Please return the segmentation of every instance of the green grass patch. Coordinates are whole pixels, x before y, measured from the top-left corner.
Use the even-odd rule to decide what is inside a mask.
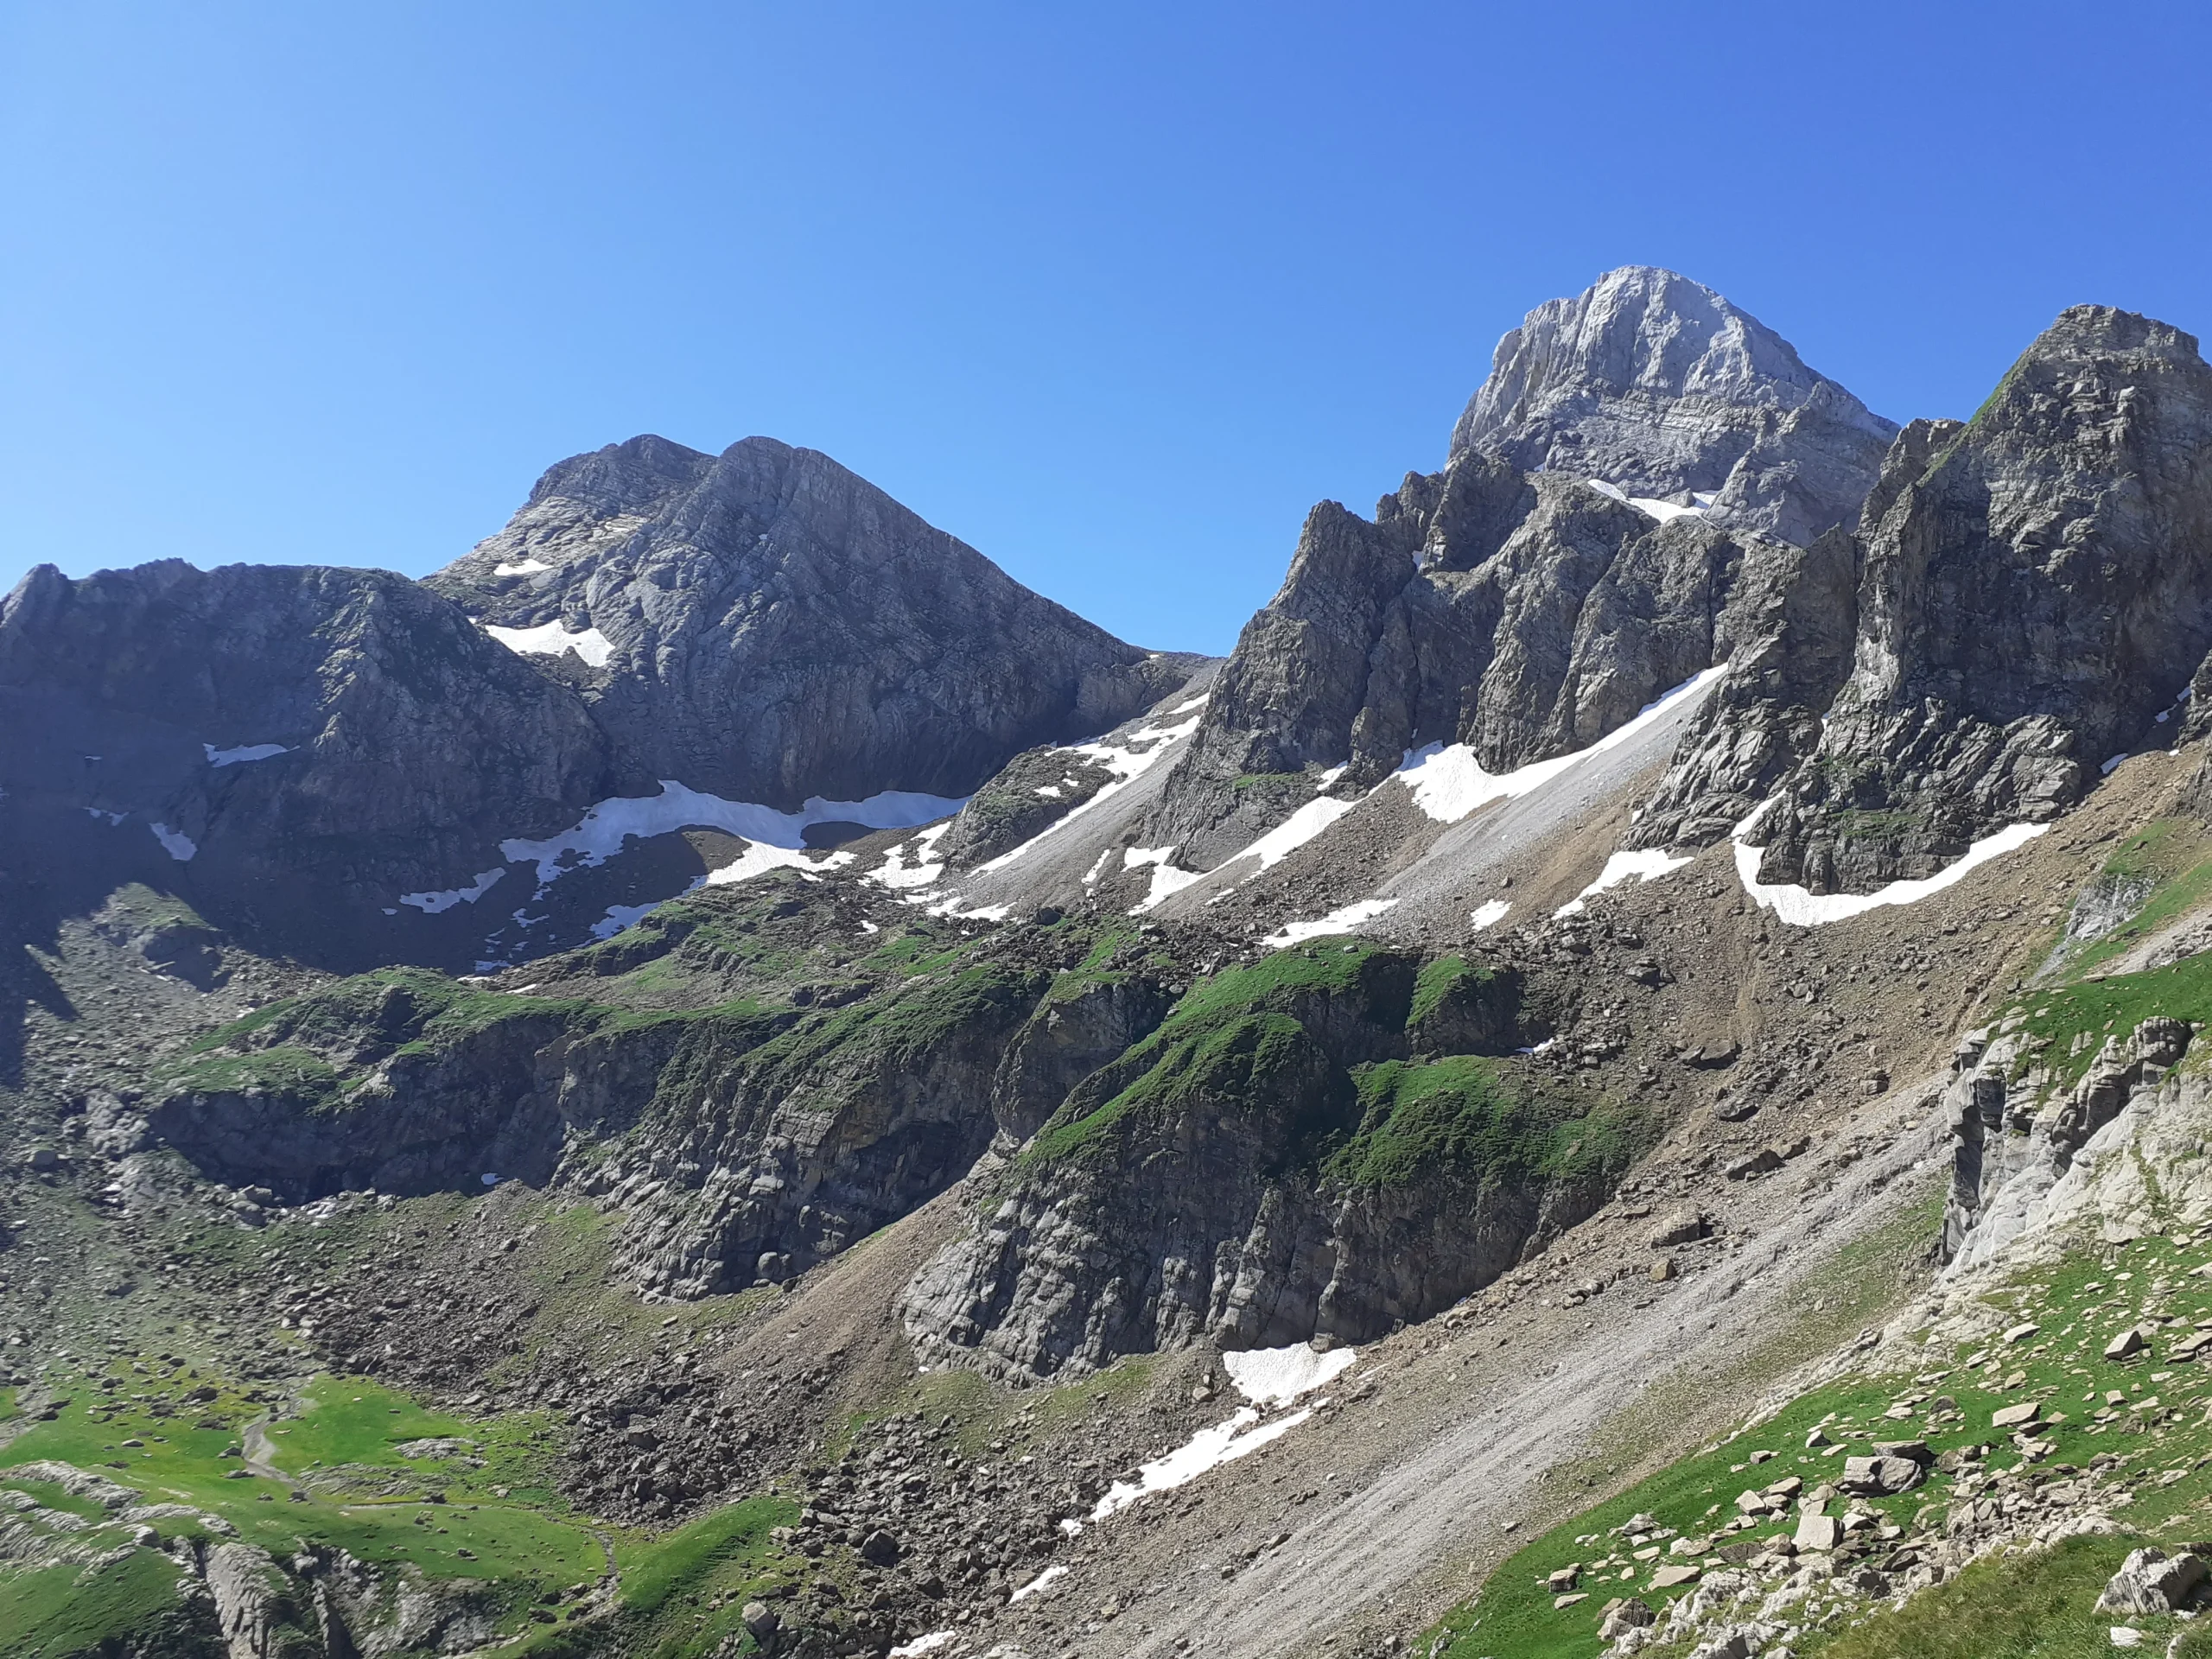
[[[1527,1185],[1555,1178],[1614,1174],[1627,1166],[1650,1139],[1651,1128],[1634,1109],[1583,1102],[1534,1089],[1523,1066],[1482,1057],[1456,1056],[1430,1062],[1388,1061],[1354,1074],[1361,1113],[1358,1128],[1324,1164],[1325,1175],[1350,1186],[1397,1186],[1436,1175],[1484,1185]]]
[[[2015,1344],[1993,1338],[1966,1354],[1917,1350],[1918,1369],[1897,1374],[1852,1375],[1792,1399],[1776,1414],[1659,1471],[1554,1527],[1503,1562],[1477,1599],[1441,1622],[1451,1659],[1593,1659],[1598,1621],[1606,1599],[1636,1593],[1657,1608],[1688,1591],[1649,1589],[1653,1567],[1676,1560],[1667,1537],[1656,1560],[1637,1561],[1611,1529],[1643,1512],[1677,1535],[1721,1542],[1787,1535],[1795,1514],[1726,1532],[1736,1494],[1796,1474],[1811,1488],[1875,1440],[1922,1439],[1939,1452],[1970,1446],[1994,1446],[1982,1467],[2025,1479],[2065,1478],[2101,1456],[2115,1458],[2132,1500],[2118,1516],[2147,1537],[2198,1537],[2212,1516],[2212,1368],[2173,1365],[2165,1351],[2212,1311],[2212,1285],[2189,1272],[2212,1259],[2212,1249],[2158,1239],[2126,1247],[2086,1247],[2043,1279],[2019,1279],[1992,1295],[2006,1319],[2038,1327]],[[1865,1646],[1873,1625],[1846,1626],[1862,1603],[1795,1644],[1805,1655],[2073,1653],[2091,1649],[2001,1647],[2012,1626],[1998,1624],[1986,1648]],[[1953,1483],[1940,1474],[1915,1491],[1866,1503],[1907,1539],[1920,1527],[1939,1525]],[[2029,1462],[1990,1421],[1994,1409],[2031,1398],[2043,1402],[2044,1455]],[[2142,1357],[2119,1363],[2101,1357],[2110,1337],[2156,1314],[2180,1321]],[[1544,1576],[1579,1562],[1588,1601],[1556,1611]],[[1988,1596],[1961,1577],[1955,1629],[1967,1630]],[[1868,1279],[1867,1263],[1840,1258],[1827,1278],[1838,1286]],[[1805,1445],[1815,1427],[1838,1444],[1834,1452]],[[2049,1569],[2060,1577],[2096,1570],[2060,1563]]]
[[[2107,1037],[2126,1038],[2145,1019],[2163,1016],[2194,1022],[2212,1021],[2212,955],[2202,955],[2144,972],[2047,987],[2030,993],[2010,1011],[2023,1016],[2018,1029],[2042,1040],[2038,1058],[2022,1064],[2039,1064],[2050,1071],[2059,1085],[2069,1088],[2080,1080]]]
[[[43,1659],[77,1659],[123,1652],[134,1638],[143,1643],[178,1611],[179,1568],[159,1553],[142,1549],[91,1574],[74,1563],[0,1574],[0,1653]]]

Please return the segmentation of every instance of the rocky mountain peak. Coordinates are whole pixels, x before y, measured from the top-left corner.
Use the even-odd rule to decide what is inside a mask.
[[[810,797],[855,801],[888,789],[963,795],[1026,747],[1105,729],[1158,696],[1177,671],[1015,582],[987,558],[823,453],[754,435],[712,457],[649,435],[556,465],[507,527],[428,582],[494,628],[576,683],[601,723],[646,773],[728,797],[794,809]]]
[[[1451,455],[1491,454],[1525,471],[1556,471],[1609,481],[1635,497],[1711,496],[1708,517],[1802,543],[1835,524],[1853,524],[1896,425],[1870,411],[1845,388],[1808,367],[1788,341],[1712,289],[1666,270],[1630,265],[1608,273],[1580,296],[1541,304],[1498,342],[1491,373],[1453,430]]]

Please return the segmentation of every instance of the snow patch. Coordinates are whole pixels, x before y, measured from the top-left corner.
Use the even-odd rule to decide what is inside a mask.
[[[1677,702],[1697,693],[1728,671],[1726,664],[1715,665],[1672,690],[1618,728],[1585,749],[1524,766],[1503,775],[1485,772],[1468,745],[1432,745],[1413,754],[1395,775],[1404,783],[1424,813],[1435,821],[1455,823],[1492,800],[1523,797],[1562,775],[1587,759],[1630,741],[1654,723]]]
[[[505,868],[495,868],[480,874],[470,887],[440,892],[425,892],[402,895],[399,903],[418,908],[427,914],[437,914],[464,902],[473,905],[483,897],[505,874]]]
[[[1815,895],[1802,886],[1792,884],[1761,885],[1757,880],[1762,849],[1745,844],[1742,838],[1767,810],[1768,802],[1737,826],[1733,848],[1737,871],[1745,891],[1759,906],[1773,910],[1778,919],[1793,925],[1816,926],[1856,916],[1879,907],[1910,905],[1952,886],[1974,868],[2024,845],[2047,832],[2049,824],[2014,824],[1972,843],[1966,853],[1933,877],[1893,882],[1872,893]]]
[[[880,868],[868,873],[869,879],[888,888],[899,889],[926,887],[937,881],[945,868],[942,861],[931,861],[937,842],[950,827],[949,820],[928,829],[912,841],[892,848]],[[906,859],[910,851],[913,855],[911,863]]]
[[[1169,897],[1203,879],[1203,874],[1184,870],[1172,864],[1173,844],[1154,849],[1129,848],[1123,849],[1123,868],[1127,869],[1150,866],[1152,870],[1147,895],[1132,908],[1131,914],[1145,912],[1154,909]]]
[[[1357,1350],[1343,1346],[1320,1353],[1304,1343],[1274,1349],[1236,1351],[1224,1354],[1222,1361],[1233,1382],[1248,1401],[1261,1405],[1287,1403],[1332,1381],[1351,1368],[1357,1357]]]
[[[1645,882],[1693,862],[1691,856],[1670,856],[1663,849],[1615,852],[1611,855],[1599,875],[1567,904],[1554,912],[1555,918],[1583,912],[1586,898],[1621,885],[1631,878]]]
[[[1009,1605],[1018,1603],[1032,1596],[1043,1592],[1068,1574],[1070,1569],[1065,1565],[1056,1565],[1046,1568],[1034,1579],[1015,1589],[1009,1597]]]
[[[636,924],[659,906],[657,902],[632,906],[613,905],[608,906],[605,915],[592,925],[591,931],[594,938],[604,940],[610,938]]]
[[[497,578],[541,573],[550,570],[554,567],[532,556],[518,562],[498,563],[493,573]]]
[[[594,626],[577,633],[568,632],[557,620],[532,628],[512,628],[484,624],[485,632],[518,654],[541,654],[556,656],[572,651],[589,667],[604,668],[614,646]]]
[[[1224,866],[1240,860],[1257,857],[1262,871],[1282,861],[1353,810],[1355,804],[1328,797],[1319,797],[1300,806],[1288,819],[1223,862]]]
[[[2129,756],[2126,751],[2111,756],[2101,764],[2100,770],[2101,775],[2108,775],[2120,766]]]
[[[940,1630],[924,1635],[890,1649],[887,1659],[918,1659],[957,1640],[957,1633],[950,1630]]]
[[[1093,1509],[1090,1518],[1093,1523],[1103,1522],[1154,1492],[1175,1489],[1223,1465],[1239,1459],[1274,1441],[1313,1416],[1311,1407],[1262,1425],[1258,1410],[1247,1405],[1224,1421],[1198,1432],[1188,1443],[1160,1459],[1141,1466],[1137,1483],[1116,1482]]]
[[[203,743],[202,747],[209,764],[219,767],[261,760],[289,752],[288,746],[268,743],[219,748],[213,745]]]
[[[149,827],[155,837],[173,859],[178,861],[188,861],[196,855],[197,845],[190,837],[160,823],[152,823]]]
[[[1401,901],[1396,898],[1365,899],[1340,908],[1316,920],[1289,924],[1261,941],[1268,949],[1282,949],[1313,938],[1355,931],[1359,925],[1389,911]]]
[[[804,830],[817,823],[851,822],[873,829],[911,828],[957,812],[965,799],[889,791],[855,803],[810,798],[796,814],[754,804],[731,801],[664,779],[660,796],[612,798],[594,805],[572,829],[544,840],[506,839],[500,843],[501,855],[511,861],[535,861],[540,883],[553,881],[570,868],[595,867],[620,852],[629,837],[646,838],[689,828],[716,829],[751,842],[794,851],[804,849]]]
[[[119,826],[128,815],[123,812],[107,810],[95,807],[88,806],[82,810],[95,818],[103,820],[111,826]]]
[[[1503,919],[1511,908],[1510,902],[1500,899],[1487,900],[1471,912],[1470,919],[1474,931],[1484,931]]]
[[[1020,860],[1042,842],[1102,805],[1163,758],[1180,741],[1195,730],[1201,716],[1195,715],[1180,724],[1141,728],[1120,745],[1095,742],[1070,746],[1060,752],[1103,764],[1114,774],[1111,781],[1028,841],[977,867],[973,874],[980,875],[1000,870]],[[1177,715],[1200,707],[1205,700],[1202,696],[1170,712]]]

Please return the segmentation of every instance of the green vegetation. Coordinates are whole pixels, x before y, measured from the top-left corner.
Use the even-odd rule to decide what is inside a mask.
[[[1331,1179],[1352,1186],[1401,1185],[1439,1174],[1474,1185],[1524,1185],[1544,1179],[1617,1176],[1648,1143],[1652,1128],[1634,1109],[1605,1106],[1586,1110],[1584,1103],[1535,1091],[1522,1068],[1480,1057],[1458,1056],[1426,1063],[1389,1061],[1355,1073],[1361,1116],[1354,1135],[1329,1156],[1323,1169]]]
[[[212,1539],[227,1529],[282,1561],[308,1546],[343,1549],[372,1567],[412,1569],[430,1580],[467,1585],[506,1633],[533,1632],[559,1645],[546,1619],[575,1619],[585,1604],[571,1598],[556,1616],[555,1591],[620,1574],[613,1612],[627,1649],[674,1658],[707,1653],[735,1630],[736,1609],[761,1586],[787,1582],[791,1569],[770,1546],[770,1529],[796,1519],[797,1505],[781,1496],[757,1496],[664,1535],[607,1527],[574,1513],[550,1486],[553,1426],[531,1414],[473,1421],[440,1413],[362,1378],[323,1376],[288,1401],[255,1395],[203,1368],[150,1356],[54,1380],[63,1398],[50,1420],[29,1421],[0,1452],[0,1484],[39,1503],[22,1525],[60,1547],[93,1553],[130,1544],[130,1529],[93,1497],[72,1497],[54,1479],[12,1472],[28,1464],[60,1461],[133,1491],[146,1503],[188,1506],[194,1515],[162,1519],[161,1534]],[[147,1634],[175,1605],[176,1570],[157,1548],[140,1548],[86,1580],[78,1561],[27,1560],[0,1571],[0,1653],[90,1654],[109,1636]],[[38,1516],[54,1510],[73,1520],[47,1525]],[[248,1470],[257,1458],[278,1477]]]
[[[2075,948],[2058,964],[2064,977],[2072,978],[2093,972],[2212,900],[2212,847],[2200,826],[2190,820],[2169,817],[2152,821],[2122,840],[2089,886],[2088,894],[2136,895],[2134,913],[2113,931]]]
[[[286,1045],[238,1055],[199,1054],[188,1057],[163,1076],[162,1083],[170,1092],[182,1094],[240,1093],[256,1090],[294,1097],[309,1110],[324,1109],[345,1091],[340,1074],[319,1056],[305,1049]]]
[[[2163,1016],[2196,1022],[2212,1020],[2212,955],[2199,955],[2158,969],[2050,987],[2028,995],[2012,1011],[2020,1016],[2019,1028],[2046,1044],[2034,1062],[2050,1070],[2058,1083],[2068,1087],[2079,1080],[2107,1037],[2127,1037],[2145,1019]]]
[[[1478,1598],[1442,1621],[1450,1659],[1594,1659],[1599,1618],[1610,1598],[1635,1594],[1658,1609],[1688,1589],[1651,1590],[1651,1569],[1672,1560],[1711,1561],[1722,1543],[1789,1535],[1795,1514],[1732,1529],[1735,1495],[1796,1474],[1810,1488],[1874,1440],[1920,1439],[1938,1452],[1987,1447],[1979,1469],[2022,1484],[2070,1478],[2098,1459],[2132,1497],[2115,1511],[2134,1534],[2048,1554],[2010,1554],[1916,1599],[1904,1616],[1848,1623],[1860,1602],[1815,1618],[1795,1649],[1810,1659],[2087,1655],[2110,1650],[2104,1631],[2115,1620],[2088,1616],[2097,1589],[2133,1543],[2199,1537],[2212,1516],[2211,1373],[2176,1363],[2169,1349],[2212,1313],[2212,1284],[2192,1272],[2212,1261],[2212,1243],[2185,1236],[2125,1246],[2086,1245],[2045,1279],[2018,1281],[1988,1296],[2006,1323],[2033,1327],[2011,1344],[1995,1337],[1964,1353],[1917,1346],[1911,1374],[1843,1376],[1552,1528],[1502,1563]],[[1952,1479],[1939,1473],[1920,1490],[1863,1503],[1904,1541],[1943,1523]],[[2174,1323],[2145,1355],[2117,1363],[2103,1358],[2104,1344],[2119,1332],[2160,1318]],[[1637,1562],[1612,1529],[1639,1513],[1671,1529],[1656,1559]],[[2032,1439],[2012,1438],[1991,1425],[1995,1409],[2032,1399],[2044,1407]],[[1547,1574],[1580,1563],[1587,1600],[1555,1611]],[[1673,1535],[1709,1540],[1708,1548],[1684,1555],[1669,1553]],[[1866,1278],[1864,1264],[1838,1262],[1844,1281]],[[2147,1629],[2179,1630],[2170,1622],[2130,1619]],[[2044,1606],[2040,1619],[2007,1610]],[[1807,1445],[1816,1428],[1832,1446]]]

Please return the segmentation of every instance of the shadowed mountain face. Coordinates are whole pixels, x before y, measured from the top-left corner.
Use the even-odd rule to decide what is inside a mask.
[[[550,834],[609,791],[615,771],[606,739],[575,694],[485,636],[455,607],[406,579],[382,572],[238,565],[203,573],[174,560],[71,582],[51,567],[35,569],[0,606],[0,824],[14,869],[35,873],[41,893],[97,897],[128,880],[186,893],[217,924],[308,960],[357,964],[420,954],[423,914],[400,906],[404,893],[467,885],[500,836]]]
[[[1490,454],[1524,471],[1552,471],[1615,483],[1630,495],[1665,499],[1687,491],[1710,494],[1714,521],[1803,544],[1837,524],[1852,529],[1897,425],[1871,412],[1843,387],[1806,366],[1789,342],[1711,289],[1662,269],[1624,267],[1608,273],[1582,295],[1541,305],[1498,343],[1491,376],[1471,400],[1452,434],[1451,455]]]
[[[823,454],[756,436],[713,457],[645,436],[552,467],[508,527],[428,583],[495,626],[591,634],[584,653],[566,656],[566,671],[624,753],[646,772],[727,797],[796,809],[810,796],[852,800],[887,789],[964,796],[1018,750],[1101,731],[1155,700],[1189,671],[1123,643],[1013,581],[988,560]],[[547,633],[537,646],[556,662],[563,640]]]

